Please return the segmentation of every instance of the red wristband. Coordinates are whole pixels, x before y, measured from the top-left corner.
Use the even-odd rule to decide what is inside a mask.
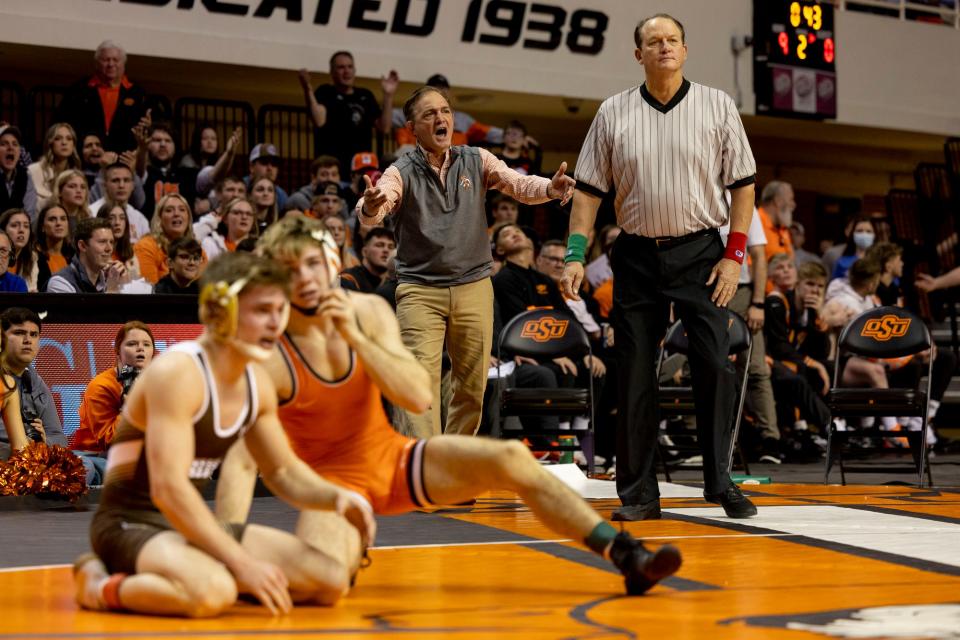
[[[103,599],[108,609],[113,610],[121,610],[125,608],[120,600],[119,593],[120,586],[122,582],[128,575],[124,573],[115,573],[108,578],[102,588],[102,593]]]
[[[747,238],[747,234],[740,232],[731,232],[728,237],[724,258],[733,260],[740,264],[744,262]]]

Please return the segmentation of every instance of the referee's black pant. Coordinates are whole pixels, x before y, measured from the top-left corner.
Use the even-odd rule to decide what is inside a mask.
[[[725,490],[730,482],[726,469],[730,434],[737,390],[733,364],[728,360],[727,311],[709,300],[715,287],[705,285],[713,266],[723,257],[724,247],[716,229],[676,239],[672,244],[659,246],[655,240],[621,232],[612,249],[611,264],[614,276],[612,322],[614,329],[614,347],[619,369],[616,480],[619,497],[624,505],[639,505],[659,498],[655,464],[655,452],[659,430],[658,383],[655,370],[659,344],[666,331],[671,301],[687,332],[690,346],[689,358],[695,402],[698,440],[702,452],[705,493],[717,494]]]

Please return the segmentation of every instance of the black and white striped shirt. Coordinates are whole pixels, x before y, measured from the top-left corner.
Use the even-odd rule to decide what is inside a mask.
[[[615,206],[618,224],[628,233],[649,237],[680,236],[710,228],[718,228],[728,221],[729,207],[723,194],[726,188],[734,189],[755,182],[756,164],[738,112],[732,99],[722,91],[685,80],[669,104],[661,104],[641,85],[606,99],[601,105],[584,142],[575,170],[578,189],[601,197],[615,187]]]

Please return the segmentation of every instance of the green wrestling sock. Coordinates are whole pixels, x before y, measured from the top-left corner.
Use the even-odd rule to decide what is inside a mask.
[[[583,542],[590,549],[599,555],[605,556],[608,549],[617,535],[617,531],[608,522],[600,521]]]

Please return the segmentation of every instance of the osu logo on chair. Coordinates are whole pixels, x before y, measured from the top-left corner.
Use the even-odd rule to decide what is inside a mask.
[[[567,320],[560,320],[551,316],[545,316],[538,319],[529,321],[524,324],[520,337],[531,339],[536,342],[546,342],[550,340],[562,338],[566,333],[569,321]]]
[[[891,339],[903,337],[907,332],[911,322],[911,318],[902,318],[892,314],[888,314],[881,317],[872,319],[866,322],[861,332],[861,336],[872,338],[877,341],[887,341]]]

